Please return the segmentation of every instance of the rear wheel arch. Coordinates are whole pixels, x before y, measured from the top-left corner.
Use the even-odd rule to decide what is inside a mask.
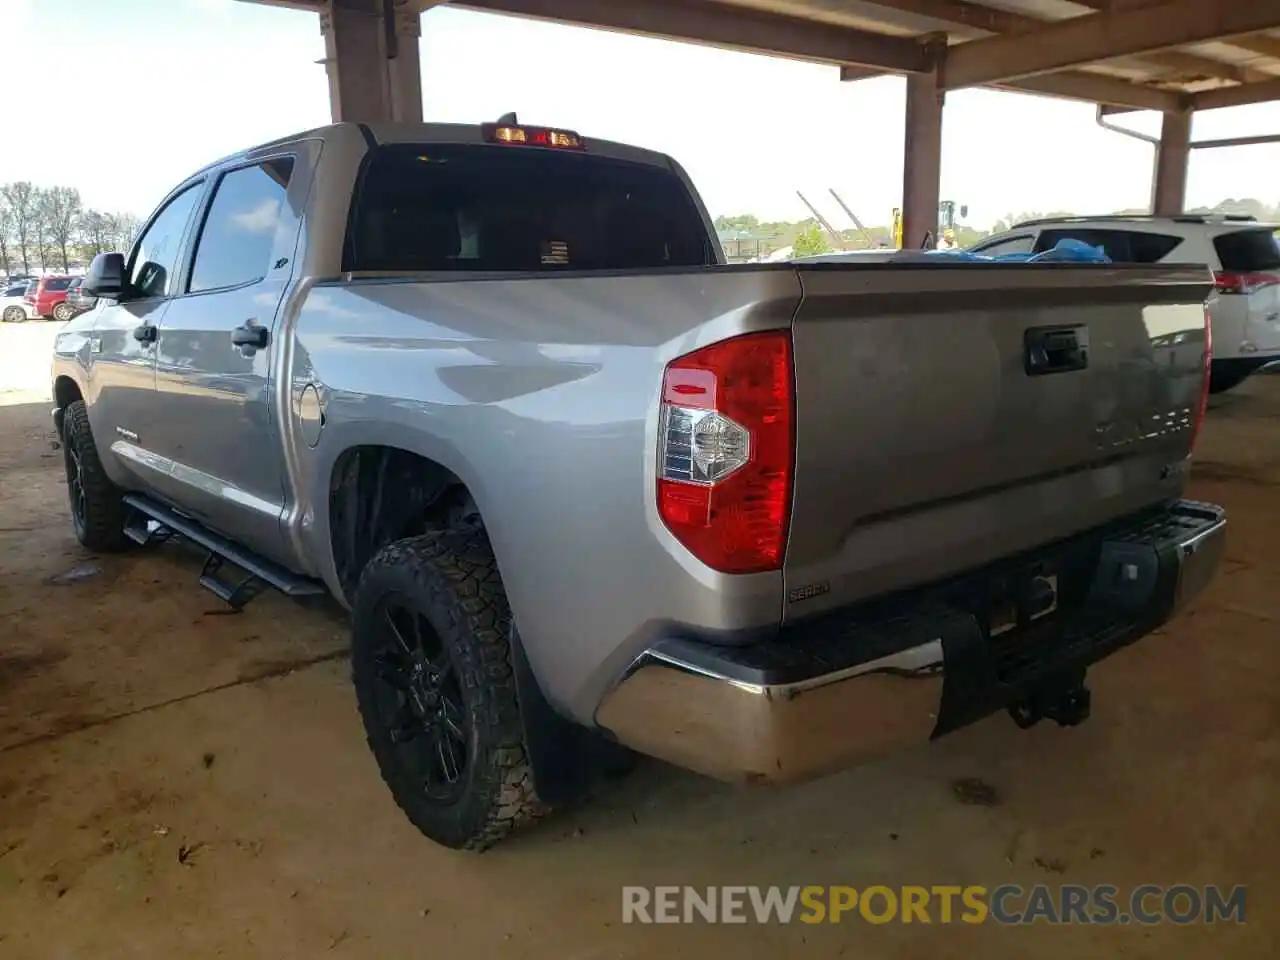
[[[346,602],[353,607],[362,573],[370,561],[394,543],[441,531],[456,537],[480,536],[491,550],[496,551],[472,487],[448,466],[428,456],[395,444],[366,444],[347,447],[335,458],[328,473],[326,498],[328,541],[334,571]],[[518,628],[513,628],[508,639],[510,659],[525,736],[525,746],[540,800],[555,806],[581,796],[598,775],[624,773],[633,763],[630,751],[565,718],[549,704],[526,654]],[[495,556],[494,565],[501,579],[501,559]]]
[[[468,485],[444,464],[404,447],[381,444],[349,446],[338,455],[329,471],[325,500],[327,513],[328,543],[334,570],[345,600],[351,603],[363,568],[380,550],[392,542],[439,529],[484,527],[477,504]]]

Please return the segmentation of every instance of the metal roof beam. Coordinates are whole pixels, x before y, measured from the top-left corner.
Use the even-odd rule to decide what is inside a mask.
[[[1069,71],[1005,82],[994,86],[998,89],[1112,105],[1107,112],[1127,112],[1141,110],[1175,111],[1185,109],[1190,102],[1185,96],[1169,91],[1139,85],[1107,76],[1079,71]],[[862,67],[841,67],[841,81],[853,82],[881,75],[881,72]]]
[[[1223,39],[1222,42],[1243,50],[1275,60],[1280,60],[1280,39],[1266,34],[1255,34],[1257,35],[1237,36]]]
[[[1052,72],[1112,58],[1139,55],[1240,34],[1263,31],[1280,25],[1280,0],[1252,0],[1248,3],[1215,4],[1207,0],[1169,0],[1155,5],[1088,15],[1054,23],[1032,32],[967,42],[952,48],[947,59],[945,83],[949,89],[995,83]]]
[[[470,9],[703,44],[822,63],[862,65],[894,72],[925,72],[930,68],[924,47],[914,39],[884,35],[752,9],[688,0],[467,0],[461,0],[451,5]]]
[[[1134,110],[1176,111],[1187,107],[1187,98],[1179,93],[1136,84],[1120,79],[1082,71],[1069,71],[1021,78],[989,85],[1000,89],[1080,100]]]
[[[1192,104],[1195,110],[1206,110],[1280,100],[1280,77],[1270,81],[1216,89],[1202,92],[1192,96]]]
[[[868,0],[876,5],[996,34],[1019,34],[1036,31],[1054,22],[965,0]],[[1266,77],[1253,77],[1247,68],[1194,54],[1171,51],[1151,54],[1140,58],[1154,68],[1191,77],[1203,77],[1245,82]],[[1106,9],[1107,0],[1072,0],[1081,5],[1096,9]]]

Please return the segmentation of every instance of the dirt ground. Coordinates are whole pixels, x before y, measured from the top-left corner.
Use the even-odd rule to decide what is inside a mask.
[[[1176,622],[1091,672],[1095,716],[1078,730],[1044,725],[1023,733],[1003,715],[875,765],[784,792],[722,786],[652,762],[529,833],[482,856],[447,853],[419,837],[395,809],[365,748],[347,676],[345,625],[338,614],[266,595],[235,616],[196,585],[199,557],[173,544],[120,557],[89,557],[74,541],[67,518],[60,455],[53,450],[39,373],[35,394],[0,390],[0,845],[0,958],[233,957],[291,958],[510,957],[587,960],[732,952],[739,958],[788,956],[883,958],[1276,957],[1280,919],[1280,546],[1280,376],[1259,376],[1213,405],[1191,493],[1227,505],[1232,523],[1226,566],[1210,591]],[[1248,884],[1246,925],[1062,928],[943,925],[639,926],[620,922],[623,884],[1004,884]],[[964,777],[990,785],[977,796],[955,790]]]

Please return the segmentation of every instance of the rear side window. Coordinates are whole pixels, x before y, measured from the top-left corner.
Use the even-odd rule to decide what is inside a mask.
[[[1253,229],[1223,234],[1214,238],[1215,248],[1224,270],[1232,272],[1250,272],[1280,269],[1280,240],[1271,229]]]
[[[1026,234],[1008,238],[983,246],[977,246],[973,248],[973,252],[986,256],[994,257],[1009,254],[1024,254],[1029,253],[1033,250],[1034,236],[1030,234]]]
[[[350,271],[535,271],[616,269],[699,266],[713,262],[704,223],[681,179],[666,168],[575,153],[488,145],[386,145],[369,157],[354,203],[343,266]]]
[[[65,290],[69,288],[71,282],[69,278],[55,278],[44,281],[44,290],[48,292],[57,292]]]
[[[1101,249],[1114,263],[1148,264],[1160,262],[1182,243],[1182,237],[1163,234],[1112,229],[1074,228],[1059,228],[1043,230],[1037,247],[1038,251],[1053,249],[1062,239],[1073,239]]]
[[[281,208],[284,203],[294,163],[292,157],[274,159],[227,172],[220,180],[198,239],[189,290],[193,292],[238,286],[261,280],[267,274]]]

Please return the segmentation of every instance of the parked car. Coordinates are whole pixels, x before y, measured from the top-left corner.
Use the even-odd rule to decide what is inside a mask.
[[[211,165],[177,186],[147,222],[131,252],[95,257],[82,290],[107,302],[58,332],[52,382],[75,536],[95,552],[178,534],[210,551],[201,583],[236,607],[267,583],[295,597],[328,592],[351,610],[353,680],[368,741],[394,798],[424,834],[448,846],[481,849],[581,792],[591,770],[615,764],[625,746],[713,776],[750,784],[800,781],[935,737],[1007,707],[1019,723],[1079,723],[1090,713],[1086,668],[1155,629],[1209,582],[1223,554],[1226,519],[1220,507],[1181,500],[1205,406],[1209,360],[1205,303],[1213,282],[1205,266],[973,265],[921,261],[726,266],[708,214],[679,165],[662,154],[510,121],[486,126],[338,124],[279,140]],[[1156,680],[1128,698],[1160,697]]]
[[[85,295],[82,291],[83,277],[72,278],[68,288],[65,302],[74,315],[93,309],[97,302],[96,298]]]
[[[22,322],[32,318],[35,314],[25,298],[28,289],[34,281],[24,280],[18,280],[7,285],[0,293],[0,319],[4,322]]]
[[[1214,272],[1215,288],[1208,305],[1212,316],[1213,362],[1211,392],[1231,390],[1258,369],[1280,359],[1280,244],[1276,224],[1264,224],[1245,216],[1188,214],[1174,217],[1122,216],[1051,218],[1018,224],[969,248],[972,252],[992,255],[1049,250],[1063,239],[1075,239],[1101,248],[1117,263],[1205,263]]]
[[[75,313],[66,301],[72,278],[68,276],[47,275],[39,278],[34,285],[28,288],[25,298],[35,315],[42,318],[51,318],[61,321],[69,320]]]

